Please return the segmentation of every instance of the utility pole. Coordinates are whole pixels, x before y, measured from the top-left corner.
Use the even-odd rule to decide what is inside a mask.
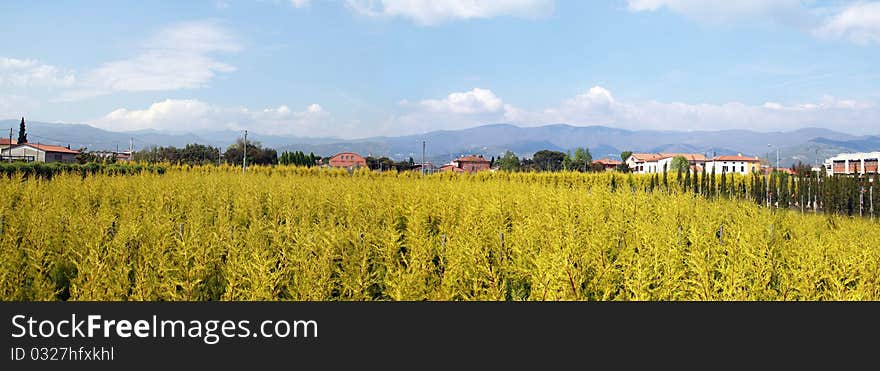
[[[778,170],[779,166],[779,147],[776,147],[776,167]]]
[[[9,135],[9,147],[8,153],[9,151],[9,155],[8,159],[11,164],[12,160],[12,151],[11,153],[12,144],[13,128],[10,128]]]
[[[246,161],[247,141],[247,130],[244,130],[243,150],[243,173],[247,172],[246,171]]]
[[[423,176],[425,173],[425,155],[426,141],[423,140],[422,144],[423,144],[422,159],[421,168],[421,172]]]

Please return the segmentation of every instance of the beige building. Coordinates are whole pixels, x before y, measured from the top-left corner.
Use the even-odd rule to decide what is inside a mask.
[[[6,160],[10,159],[19,161],[34,162],[62,162],[69,163],[78,162],[76,157],[80,152],[69,148],[58,146],[28,143],[25,144],[15,145],[2,149],[2,158]]]
[[[757,157],[747,157],[740,154],[734,156],[715,156],[712,160],[705,163],[706,172],[711,174],[713,171],[717,174],[721,174],[725,173],[729,174],[733,173],[745,175],[755,172],[760,172],[760,159]]]

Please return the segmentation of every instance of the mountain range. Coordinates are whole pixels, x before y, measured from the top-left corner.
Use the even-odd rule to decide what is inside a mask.
[[[481,154],[486,157],[499,156],[509,149],[521,157],[529,157],[535,152],[543,149],[567,151],[580,147],[589,148],[594,158],[618,158],[621,151],[650,152],[682,152],[712,154],[743,154],[776,160],[776,150],[779,149],[779,164],[784,167],[798,161],[811,164],[842,152],[880,151],[880,135],[858,136],[820,128],[806,128],[792,131],[764,132],[745,130],[688,131],[627,130],[603,126],[576,126],[561,124],[530,127],[522,127],[509,124],[490,124],[461,130],[443,130],[414,135],[392,137],[381,136],[358,139],[291,137],[249,133],[248,138],[281,151],[299,150],[325,156],[345,151],[357,152],[364,155],[385,156],[399,160],[413,157],[416,161],[420,161],[424,140],[426,160],[441,163],[466,154]],[[91,150],[128,150],[130,140],[135,150],[153,146],[184,146],[190,142],[225,147],[233,143],[241,134],[236,131],[219,131],[178,134],[151,130],[124,132],[107,131],[85,124],[64,124],[27,121],[26,125],[30,142],[60,145]],[[2,120],[0,128],[13,128],[13,139],[17,136],[18,120]]]

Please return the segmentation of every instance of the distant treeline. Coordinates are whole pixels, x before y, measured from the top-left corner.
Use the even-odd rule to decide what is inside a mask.
[[[91,162],[86,164],[66,163],[12,162],[14,163],[0,163],[0,174],[4,175],[8,177],[20,174],[25,178],[35,178],[50,179],[57,174],[68,173],[78,173],[84,177],[90,175],[100,174],[109,175],[123,175],[138,174],[142,172],[150,172],[164,175],[165,167],[156,165],[130,164],[114,163],[116,164],[107,164]]]
[[[605,171],[602,165],[593,163],[593,156],[588,148],[576,148],[573,153],[548,150],[542,150],[538,151],[530,158],[518,158],[513,152],[508,151],[501,157],[497,159],[497,165],[501,170],[510,171],[523,171],[527,172],[532,171],[541,172],[552,171],[577,171],[582,172]],[[614,169],[620,172],[629,172],[630,170],[624,163]],[[627,151],[620,154],[621,161],[625,161],[632,153]]]
[[[208,146],[200,144],[187,144],[184,148],[168,147],[151,147],[132,153],[132,160],[136,162],[157,163],[165,163],[195,165],[218,164],[222,163],[239,164],[243,163],[243,140],[239,139],[236,143],[230,146],[221,154],[221,148]],[[268,165],[277,164],[279,160],[276,149],[264,148],[259,142],[247,141],[247,164],[252,165]]]

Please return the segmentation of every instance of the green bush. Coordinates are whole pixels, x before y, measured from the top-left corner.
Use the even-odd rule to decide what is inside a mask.
[[[66,163],[43,163],[33,162],[29,163],[17,162],[11,163],[0,163],[0,173],[8,177],[21,174],[23,178],[37,178],[50,179],[55,175],[62,173],[78,173],[84,177],[91,175],[101,174],[106,175],[131,175],[146,172],[161,174],[165,174],[165,167],[157,165],[131,164],[122,164],[118,163],[108,164],[98,163],[92,162],[84,164]]]

